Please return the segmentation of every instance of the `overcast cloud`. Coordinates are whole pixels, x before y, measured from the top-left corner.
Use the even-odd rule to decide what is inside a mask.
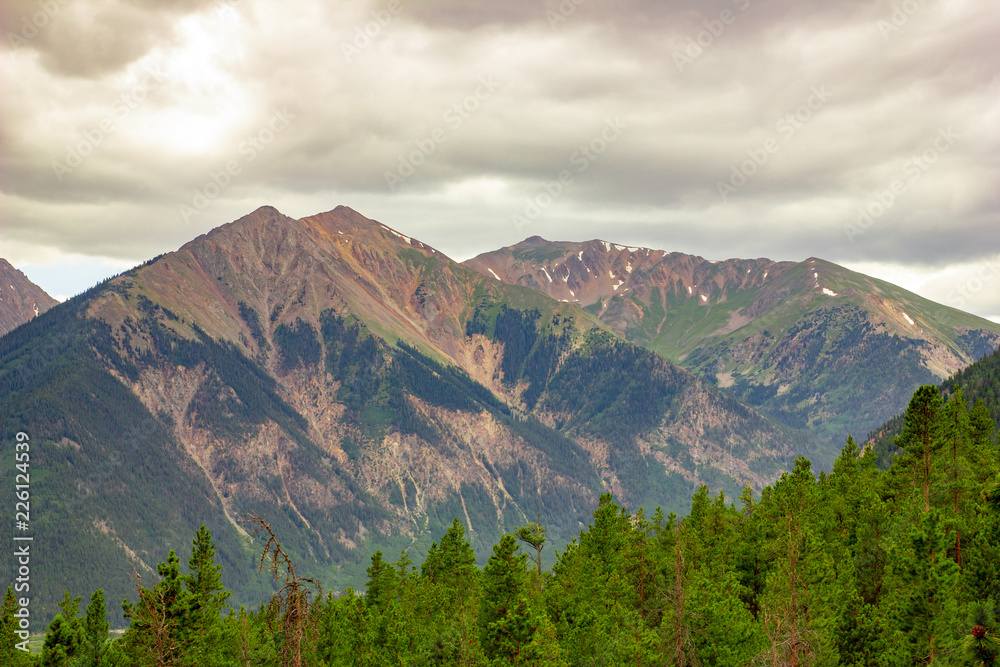
[[[1000,55],[1000,2],[964,0],[803,2],[788,0],[564,0],[560,1],[362,0],[4,0],[0,8],[4,37],[0,53],[2,152],[0,192],[0,253],[54,295],[70,296],[102,278],[268,203],[297,218],[345,204],[437,247],[458,260],[535,235],[561,240],[604,239],[688,252],[714,259],[761,256],[797,260],[816,255],[896,282],[932,298],[1000,321]]]

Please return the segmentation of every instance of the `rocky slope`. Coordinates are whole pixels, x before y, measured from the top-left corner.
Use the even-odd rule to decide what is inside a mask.
[[[521,243],[475,257],[464,264],[493,279],[534,289],[564,302],[577,304],[627,338],[715,382],[727,391],[789,425],[807,428],[830,442],[842,442],[848,434],[863,435],[900,410],[918,385],[943,379],[999,346],[1000,325],[932,302],[900,288],[814,257],[800,263],[736,259],[714,262],[695,256],[621,245],[598,240],[580,243],[550,242],[534,236]]]
[[[43,290],[32,282],[20,271],[14,268],[7,260],[0,258],[0,336],[41,314],[58,303]]]
[[[641,346],[624,342],[591,314],[527,288],[503,283],[454,262],[428,246],[346,208],[294,221],[267,206],[76,297],[0,340],[0,416],[5,429],[31,433],[33,465],[44,471],[33,489],[42,523],[36,543],[54,563],[38,583],[39,603],[48,610],[62,594],[65,572],[85,582],[115,582],[108,592],[112,599],[129,593],[130,561],[148,575],[170,547],[182,552],[202,520],[214,531],[230,584],[242,600],[252,600],[264,584],[252,574],[252,556],[236,519],[252,510],[268,518],[291,552],[332,588],[359,583],[365,570],[360,554],[409,548],[415,562],[454,516],[468,524],[476,548],[493,543],[499,534],[540,516],[557,547],[574,535],[606,489],[628,504],[682,511],[698,482],[736,494],[746,483],[759,487],[786,469],[795,455],[829,456],[810,435],[776,424]]]

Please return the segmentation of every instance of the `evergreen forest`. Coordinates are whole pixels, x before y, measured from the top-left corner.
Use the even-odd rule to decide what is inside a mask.
[[[815,472],[806,457],[758,495],[747,488],[735,501],[699,488],[684,519],[657,509],[629,511],[604,494],[588,525],[557,557],[549,572],[541,567],[546,541],[545,517],[501,537],[480,569],[462,523],[456,519],[416,567],[407,554],[371,554],[365,591],[332,591],[297,568],[264,516],[246,515],[243,527],[253,536],[261,573],[277,590],[269,602],[257,608],[233,608],[211,534],[204,526],[194,536],[190,555],[166,554],[154,582],[134,574],[135,595],[120,604],[129,624],[122,637],[110,640],[106,600],[102,590],[93,591],[84,609],[81,591],[68,591],[38,653],[29,655],[16,648],[17,603],[9,589],[3,603],[0,664],[60,666],[445,665],[631,666],[856,665],[888,667],[919,665],[996,666],[1000,647],[997,603],[1000,599],[1000,462],[990,408],[980,400],[970,406],[958,384],[945,392],[926,384],[913,394],[894,444],[899,450],[885,471],[878,464],[878,454],[848,439],[830,472]]]

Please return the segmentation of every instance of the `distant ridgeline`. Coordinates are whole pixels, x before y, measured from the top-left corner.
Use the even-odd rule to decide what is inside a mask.
[[[1000,469],[995,426],[983,401],[971,409],[957,386],[945,401],[936,386],[919,387],[901,421],[900,450],[887,472],[878,468],[874,451],[864,452],[849,438],[830,474],[815,475],[805,457],[757,497],[747,488],[736,507],[703,486],[693,497],[687,518],[619,507],[609,494],[602,495],[590,525],[559,554],[551,571],[543,571],[540,557],[547,544],[545,527],[531,523],[499,538],[484,568],[478,567],[463,524],[456,518],[416,568],[405,551],[390,563],[380,551],[372,554],[364,593],[331,594],[322,582],[304,578],[265,519],[254,515],[243,525],[256,536],[255,549],[281,590],[260,609],[227,609],[226,570],[216,565],[212,537],[204,526],[195,537],[185,574],[173,551],[158,567],[159,578],[139,581],[138,601],[123,608],[131,623],[121,640],[109,644],[103,596],[96,592],[84,615],[79,610],[81,600],[68,594],[46,635],[41,664],[132,665],[720,665],[997,665],[1000,642],[996,603],[1000,593]],[[3,610],[0,664],[34,664],[10,647],[14,603],[9,594]],[[964,378],[969,386],[988,383],[982,366]]]

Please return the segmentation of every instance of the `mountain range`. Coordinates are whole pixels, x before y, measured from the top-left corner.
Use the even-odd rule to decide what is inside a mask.
[[[995,343],[1000,326],[932,304],[889,285],[814,259],[798,265],[763,260],[718,262],[601,242],[558,244],[535,239],[459,264],[433,248],[345,207],[297,220],[265,206],[47,311],[0,339],[0,419],[5,443],[19,430],[32,437],[32,506],[40,568],[33,582],[42,614],[54,612],[69,575],[82,587],[102,585],[112,601],[131,594],[130,568],[148,576],[170,548],[182,550],[202,521],[212,530],[226,578],[238,601],[258,601],[269,592],[267,580],[254,574],[254,548],[238,520],[251,511],[266,517],[301,567],[336,589],[361,582],[370,552],[408,549],[416,562],[454,517],[462,519],[481,558],[499,535],[536,518],[548,526],[553,549],[574,538],[605,490],[629,505],[683,512],[698,484],[736,496],[745,485],[760,489],[805,454],[824,467],[840,447],[829,438],[856,421],[850,401],[882,401],[866,419],[904,407],[913,384],[958,367]],[[810,385],[818,391],[845,379],[866,393],[847,401],[834,391],[790,401]],[[875,363],[895,363],[903,372],[882,384]],[[920,361],[924,348],[935,350],[938,366]]]
[[[848,435],[863,436],[902,410],[918,385],[938,383],[999,346],[1000,324],[932,302],[898,287],[814,257],[801,262],[777,262],[766,259],[711,261],[695,256],[593,240],[584,243],[550,242],[535,236],[518,244],[471,258],[464,264],[497,280],[538,290],[558,300],[579,305],[626,339],[669,359],[786,425],[807,429],[826,441],[840,445]]]

